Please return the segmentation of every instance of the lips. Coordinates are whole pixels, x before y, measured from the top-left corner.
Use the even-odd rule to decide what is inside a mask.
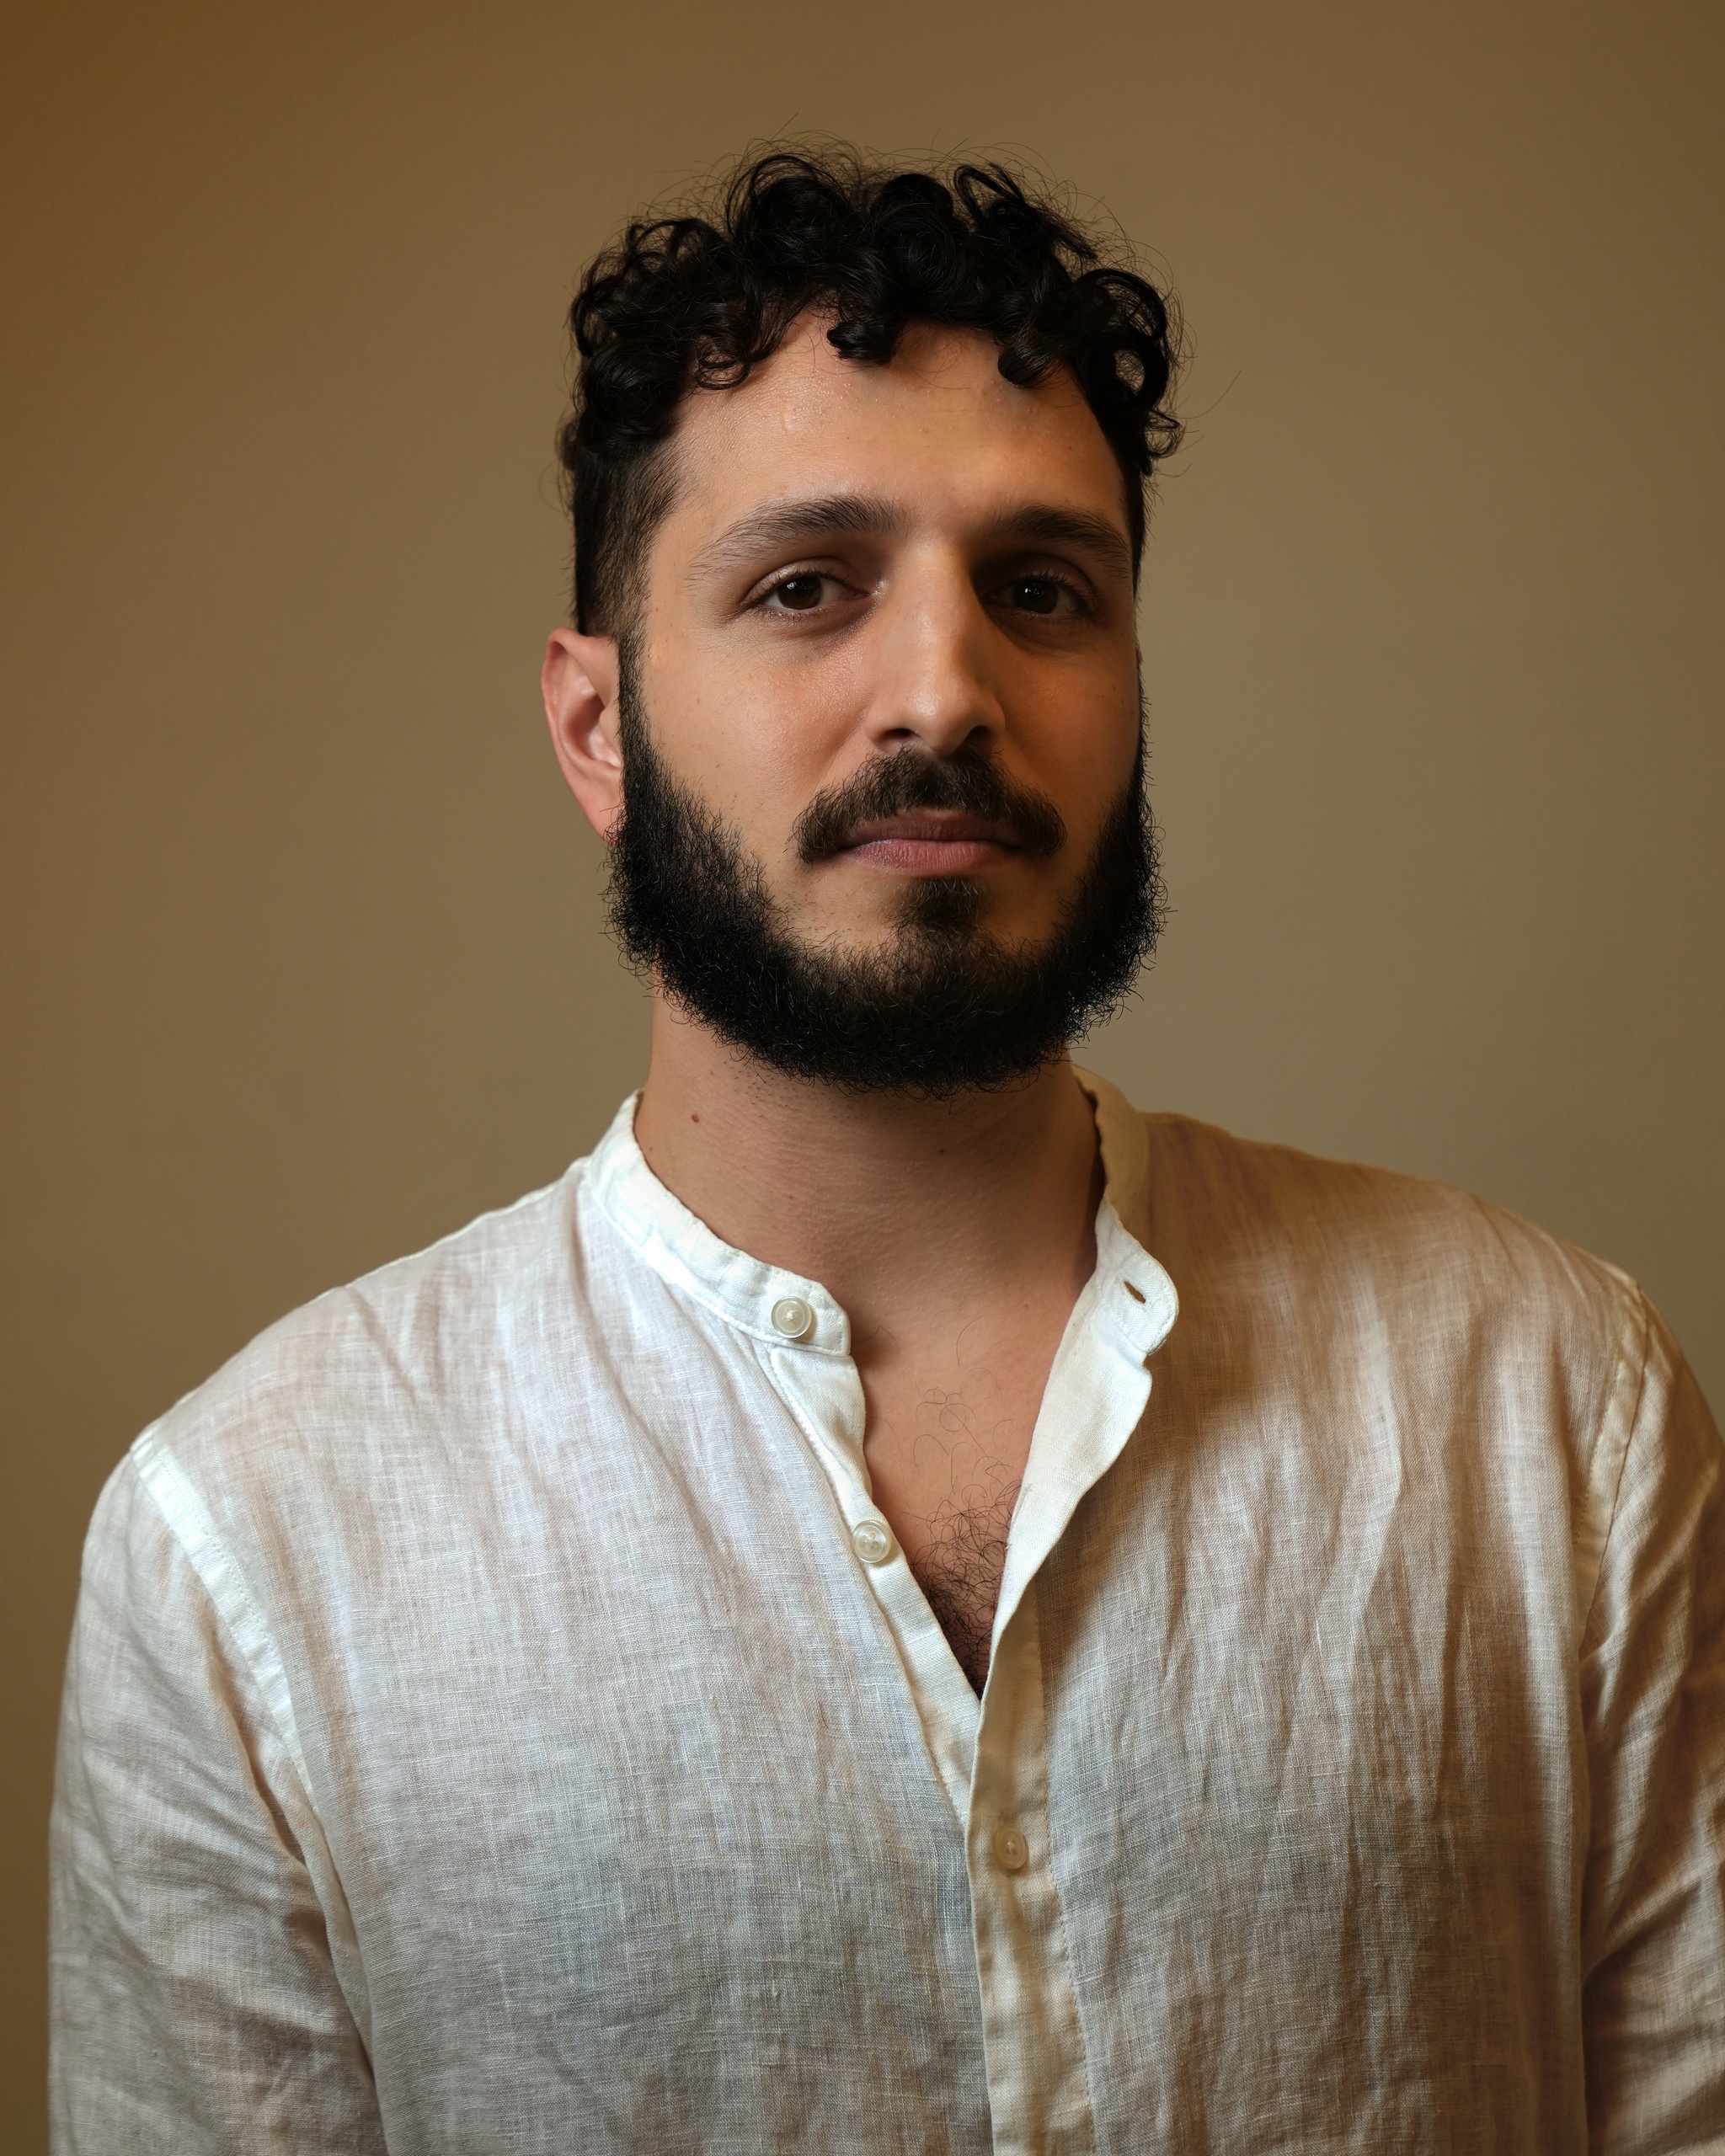
[[[953,873],[1001,861],[1006,855],[1051,856],[1065,841],[1065,828],[1053,802],[1034,790],[1011,782],[985,757],[960,752],[947,760],[907,750],[873,759],[842,782],[814,797],[793,828],[793,842],[802,861],[812,864],[841,854],[918,871]]]
[[[1017,837],[1008,825],[1001,820],[971,814],[923,810],[866,820],[846,835],[841,850],[851,852],[880,845],[924,845],[937,846],[981,846],[1017,851],[1022,850]]]
[[[862,860],[874,869],[889,869],[896,875],[975,875],[1018,857],[1022,850],[1008,840],[988,835],[967,840],[954,832],[881,832],[867,839],[857,839],[841,852],[840,860]]]

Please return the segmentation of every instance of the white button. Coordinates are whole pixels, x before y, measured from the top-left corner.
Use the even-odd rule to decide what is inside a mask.
[[[882,1563],[893,1553],[893,1538],[886,1525],[879,1520],[866,1519],[854,1527],[852,1535],[853,1547],[859,1558],[873,1566]]]
[[[800,1297],[788,1296],[775,1302],[771,1312],[771,1321],[775,1329],[788,1338],[801,1339],[813,1328],[814,1314],[809,1304]]]
[[[992,1836],[992,1846],[996,1860],[1004,1870],[1014,1873],[1023,1869],[1028,1860],[1028,1845],[1023,1836],[1014,1828],[1003,1822],[996,1825]]]

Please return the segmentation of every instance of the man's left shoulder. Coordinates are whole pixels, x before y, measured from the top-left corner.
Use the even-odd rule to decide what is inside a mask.
[[[1636,1283],[1617,1267],[1503,1207],[1441,1182],[1244,1139],[1182,1115],[1149,1114],[1151,1235],[1198,1287],[1216,1296],[1270,1299],[1310,1319],[1315,1305],[1353,1326],[1461,1347],[1489,1340],[1522,1353],[1535,1348],[1588,1363],[1615,1363],[1644,1340],[1651,1313]]]

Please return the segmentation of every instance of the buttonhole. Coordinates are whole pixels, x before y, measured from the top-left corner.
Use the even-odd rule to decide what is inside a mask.
[[[1128,1294],[1138,1303],[1143,1304],[1146,1301],[1144,1294],[1132,1282],[1127,1281],[1123,1283]]]

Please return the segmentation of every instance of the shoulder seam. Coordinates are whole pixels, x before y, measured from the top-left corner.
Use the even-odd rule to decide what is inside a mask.
[[[200,1494],[159,1434],[158,1423],[145,1430],[129,1449],[131,1463],[168,1529],[200,1580],[259,1688],[268,1714],[309,1799],[310,1782],[286,1673],[279,1651],[246,1581],[224,1544]]]
[[[1588,1510],[1575,1549],[1578,1653],[1583,1651],[1603,1574],[1605,1553],[1615,1521],[1623,1474],[1646,1388],[1651,1328],[1646,1299],[1638,1287],[1614,1266],[1594,1261],[1621,1297],[1620,1311],[1624,1321],[1616,1358],[1587,1462],[1584,1488]]]

